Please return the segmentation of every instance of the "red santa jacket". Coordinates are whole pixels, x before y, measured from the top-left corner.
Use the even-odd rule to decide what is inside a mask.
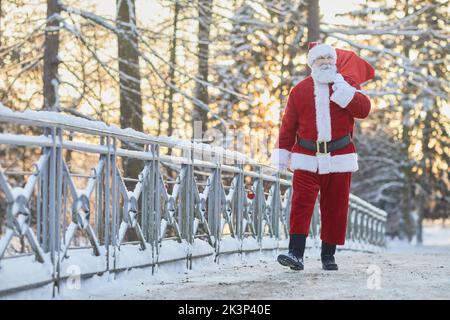
[[[273,164],[290,162],[291,170],[301,169],[322,174],[334,172],[353,172],[358,170],[358,160],[355,146],[353,141],[345,147],[327,154],[317,154],[296,144],[296,136],[306,139],[317,141],[328,141],[337,139],[349,134],[353,137],[354,118],[363,119],[367,117],[371,107],[370,100],[358,90],[359,86],[349,78],[344,78],[352,90],[339,91],[339,97],[333,97],[334,92],[331,84],[320,83],[315,81],[309,76],[296,85],[290,92],[283,116],[277,144],[271,158]]]

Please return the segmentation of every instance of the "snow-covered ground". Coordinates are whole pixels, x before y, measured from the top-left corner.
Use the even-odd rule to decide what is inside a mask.
[[[57,299],[450,299],[450,228],[442,228],[438,226],[428,226],[424,233],[424,245],[420,246],[407,244],[399,241],[391,241],[386,251],[375,254],[345,251],[338,252],[336,256],[340,269],[336,272],[326,272],[321,269],[318,249],[310,249],[306,254],[304,271],[293,271],[276,263],[276,252],[254,254],[243,257],[233,256],[223,257],[218,265],[208,258],[201,261],[194,261],[193,270],[186,270],[180,265],[164,266],[154,275],[147,269],[135,269],[116,275],[116,279],[111,279],[112,275],[95,276],[72,286],[71,290],[64,286]],[[51,291],[48,287],[14,295],[8,298],[50,298]]]

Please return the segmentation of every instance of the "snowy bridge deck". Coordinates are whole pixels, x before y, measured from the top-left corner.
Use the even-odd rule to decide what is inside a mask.
[[[291,190],[291,172],[281,172],[238,153],[203,144],[163,137],[154,137],[128,129],[121,129],[101,123],[51,112],[14,112],[0,105],[0,165],[0,188],[1,205],[0,232],[0,296],[37,287],[52,288],[52,294],[57,295],[58,289],[65,284],[94,275],[116,273],[136,267],[149,267],[145,272],[152,274],[162,266],[181,262],[189,268],[205,259],[212,259],[218,262],[226,258],[245,255],[251,252],[266,252],[270,254],[287,247]],[[373,252],[383,250],[385,243],[385,212],[356,197],[351,194],[347,234],[347,244],[343,249]],[[318,247],[320,229],[320,212],[316,204],[307,247]],[[124,161],[133,161],[143,169],[138,176],[125,177],[120,168]],[[23,157],[19,167],[18,154]]]

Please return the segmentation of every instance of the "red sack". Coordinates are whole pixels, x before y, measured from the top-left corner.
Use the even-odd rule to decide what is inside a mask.
[[[358,86],[367,81],[373,79],[375,75],[375,71],[373,67],[366,61],[360,57],[352,51],[340,49],[336,49],[337,59],[336,63],[338,72],[342,74],[344,77],[348,77],[352,80],[357,83]]]

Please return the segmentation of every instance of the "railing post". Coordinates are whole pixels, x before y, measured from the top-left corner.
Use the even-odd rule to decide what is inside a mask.
[[[192,164],[183,164],[181,171],[183,172],[181,184],[182,184],[182,191],[180,195],[179,216],[181,223],[181,233],[182,239],[185,239],[190,245],[193,241],[193,237],[192,233],[193,229],[193,220],[194,200],[192,196]]]
[[[117,260],[117,246],[118,230],[120,201],[119,186],[118,179],[117,156],[117,140],[113,136],[112,141],[112,158],[111,162],[112,180],[112,184],[111,188],[112,194],[112,198],[111,234],[111,240],[113,248],[113,270],[116,270]]]
[[[352,239],[354,243],[356,243],[358,239],[358,224],[357,226],[358,218],[358,211],[357,206],[355,203],[352,207],[352,224],[351,222],[352,228]]]
[[[386,239],[385,235],[386,229],[385,231],[386,227],[386,221],[383,221],[381,224],[381,230],[382,238],[381,245],[384,246],[386,245]]]
[[[218,254],[220,238],[222,232],[221,228],[222,224],[222,197],[220,185],[221,185],[221,172],[218,164],[212,171],[211,175],[207,178],[208,197],[207,199],[208,203],[208,216],[207,214],[209,230],[211,231],[211,234],[214,238],[214,245],[216,254]]]
[[[146,145],[146,152],[150,151],[152,155],[152,160],[146,162],[145,165],[148,169],[143,171],[147,174],[142,177],[143,181],[143,188],[141,193],[142,201],[142,218],[141,216],[142,227],[144,231],[146,241],[151,244],[152,252],[152,259],[153,261],[152,274],[155,270],[155,265],[158,261],[161,218],[161,191],[160,174],[159,151],[159,146],[155,144]]]
[[[361,241],[361,218],[360,209],[359,205],[355,205],[355,207],[354,214],[355,212],[354,221],[355,238],[355,242],[360,243]]]
[[[364,215],[363,223],[364,225],[364,230],[363,234],[364,244],[368,244],[369,242],[369,219],[366,208],[363,209]]]
[[[192,266],[192,254],[190,250],[194,240],[193,229],[194,231],[194,211],[195,207],[193,190],[194,186],[193,184],[194,180],[193,167],[193,150],[187,150],[188,157],[186,162],[182,164],[179,179],[180,177],[181,191],[179,198],[180,202],[178,208],[179,213],[178,218],[181,223],[181,237],[186,240],[188,245],[187,262],[187,266],[190,270]]]
[[[55,274],[56,288],[59,293],[60,270],[61,254],[60,223],[60,215],[63,214],[65,215],[65,212],[61,213],[62,203],[63,169],[63,150],[64,146],[63,141],[63,132],[62,128],[57,130],[59,141],[59,147],[56,148],[56,177],[56,195],[55,222],[54,220],[55,228],[55,248],[57,252],[55,268]]]
[[[352,218],[352,207],[350,203],[349,206],[347,215],[347,225],[346,236],[346,240],[351,240],[352,226],[351,220]]]
[[[276,239],[278,240],[280,235],[279,232],[280,225],[279,224],[280,220],[281,206],[280,183],[280,175],[278,171],[276,175],[276,180],[273,185],[270,191],[270,196],[272,197],[271,206],[271,222],[273,233]]]
[[[313,209],[313,213],[310,226],[310,229],[312,237],[316,241],[317,241],[320,231],[321,212],[320,209],[320,201],[316,201]]]
[[[371,216],[372,217],[369,217],[370,234],[369,238],[369,242],[372,246],[374,244],[374,240],[375,236],[374,231],[374,226],[375,218]]]
[[[50,173],[49,177],[50,181],[49,214],[49,218],[48,222],[49,226],[49,248],[50,256],[52,264],[52,272],[54,284],[56,284],[57,280],[56,267],[57,263],[56,250],[56,217],[58,213],[56,211],[56,199],[57,163],[57,134],[56,129],[54,126],[51,130],[52,143],[50,159]],[[53,296],[55,296],[55,286],[53,286]]]
[[[288,186],[283,195],[282,206],[282,212],[284,225],[284,229],[286,238],[289,237],[290,231],[290,214],[291,208],[292,202],[291,204],[292,196],[292,186]]]
[[[111,211],[110,200],[111,202],[110,195],[110,181],[112,172],[111,167],[112,154],[111,149],[111,139],[109,135],[106,138],[106,145],[107,147],[106,162],[104,180],[105,181],[104,188],[105,193],[104,197],[105,199],[104,214],[105,218],[104,231],[104,243],[106,251],[106,270],[109,271],[110,269],[110,256],[111,258],[110,249],[110,223]]]
[[[42,190],[42,199],[41,204],[42,208],[41,213],[40,226],[41,226],[38,239],[41,246],[44,252],[48,252],[48,225],[49,205],[49,201],[48,199],[49,195],[50,163],[49,159],[43,169],[41,186]],[[43,153],[51,154],[51,147],[47,147],[43,149]]]
[[[105,197],[104,188],[106,172],[108,172],[106,168],[107,156],[103,155],[100,155],[100,161],[104,161],[105,165],[101,172],[98,173],[98,178],[96,186],[96,195],[95,217],[96,221],[95,223],[97,236],[100,242],[102,239],[104,243],[105,226],[104,225],[104,211],[105,205],[104,207]],[[104,137],[100,137],[100,145],[104,146]]]
[[[255,180],[253,186],[253,190],[255,194],[254,205],[254,210],[253,212],[256,230],[257,238],[260,247],[262,243],[262,239],[264,232],[264,225],[265,201],[264,188],[263,184],[262,171],[261,166],[257,166],[257,171],[259,175]]]
[[[377,245],[379,246],[383,246],[383,241],[385,237],[384,230],[383,231],[383,226],[385,222],[381,220],[379,220],[378,223],[378,236]]]
[[[236,237],[241,243],[242,248],[242,243],[244,236],[244,231],[245,233],[244,226],[243,218],[244,212],[244,202],[248,199],[245,190],[245,186],[243,168],[243,163],[238,163],[235,165],[239,168],[239,172],[235,176],[235,184],[233,185],[235,194],[234,200],[235,232]]]

